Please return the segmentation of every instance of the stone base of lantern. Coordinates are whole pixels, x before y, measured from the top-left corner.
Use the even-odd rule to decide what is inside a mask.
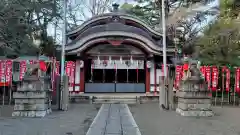
[[[51,96],[50,83],[49,78],[41,77],[31,76],[29,77],[25,77],[23,81],[22,82],[18,84],[17,91],[13,93],[13,97],[15,101],[14,109],[14,113],[13,111],[12,116],[17,117],[43,117],[52,112],[51,107]]]
[[[203,87],[199,87],[199,84],[189,83],[182,84],[182,85],[178,92],[176,93],[178,97],[178,103],[176,111],[178,113],[182,116],[205,116],[210,117],[208,116],[213,116],[214,114],[211,108],[211,96],[209,96],[210,92]]]

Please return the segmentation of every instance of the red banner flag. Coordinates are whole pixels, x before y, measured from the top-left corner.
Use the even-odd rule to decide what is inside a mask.
[[[240,78],[240,68],[238,68],[236,69],[235,78],[235,90],[236,92],[240,92],[240,86],[239,82]]]
[[[180,82],[182,76],[182,72],[183,68],[182,70],[183,67],[181,65],[177,65],[176,68],[176,73],[175,84],[174,85],[177,90],[179,88]]]
[[[73,87],[74,86],[75,72],[75,65],[76,67],[75,62],[72,62],[71,73],[71,75],[69,79],[70,81],[70,86]]]
[[[226,91],[228,91],[229,93],[230,89],[230,69],[227,68],[225,69],[226,73]]]
[[[208,89],[210,89],[211,85],[210,87],[211,79],[211,67],[210,66],[206,66],[205,70],[206,74],[206,80],[208,83]]]
[[[39,60],[39,67],[41,71],[46,72],[47,71],[47,67],[45,62],[41,60],[40,62]]]
[[[21,81],[23,78],[26,71],[26,68],[27,62],[24,60],[20,62],[20,67],[19,80]]]
[[[206,67],[205,66],[201,66],[200,69],[201,72],[204,78],[205,78],[206,71]]]
[[[183,66],[183,71],[188,71],[189,67],[188,63],[185,63]]]
[[[6,63],[6,73],[5,78],[6,76],[6,81],[7,85],[10,85],[12,82],[12,68],[13,64],[12,60],[7,60]]]
[[[69,78],[71,76],[71,72],[72,62],[71,61],[67,61],[65,67],[65,73]]]
[[[0,86],[4,86],[5,84],[5,73],[6,69],[5,71],[6,64],[5,60],[0,60]]]
[[[213,66],[212,69],[212,91],[216,91],[217,90],[218,80],[218,68],[215,66]]]
[[[56,75],[60,75],[60,70],[59,72],[60,67],[60,63],[61,62],[57,61],[55,63],[55,73]]]

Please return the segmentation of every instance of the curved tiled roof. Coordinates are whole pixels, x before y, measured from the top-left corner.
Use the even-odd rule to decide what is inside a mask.
[[[67,33],[67,35],[71,35],[76,33],[80,31],[86,27],[90,24],[99,20],[104,19],[111,18],[113,16],[118,16],[123,19],[130,20],[139,24],[153,34],[157,36],[162,36],[162,34],[158,32],[153,29],[143,21],[139,18],[135,16],[124,13],[118,12],[111,12],[113,13],[108,13],[100,15],[98,15],[94,17],[93,17],[86,21],[78,27],[75,29]]]
[[[155,41],[157,40],[153,40],[151,36],[145,31],[139,28],[133,26],[125,25],[121,23],[117,22],[113,22],[111,23],[106,24],[102,25],[99,25],[92,27],[89,28],[84,31],[80,34],[78,36],[76,39],[72,41],[69,45],[74,44],[80,39],[85,37],[91,34],[98,33],[96,32],[115,31],[120,31],[133,33],[138,34],[147,38],[151,41],[157,45],[158,45],[162,44]]]

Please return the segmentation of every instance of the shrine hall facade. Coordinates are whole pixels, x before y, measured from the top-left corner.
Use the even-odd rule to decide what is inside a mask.
[[[162,63],[163,59],[162,38],[162,34],[155,31],[149,26],[138,18],[131,15],[119,12],[113,12],[93,17],[74,30],[67,34],[67,44],[65,47],[66,57],[66,61],[76,61],[75,78],[73,89],[82,93],[145,93],[159,91],[159,78],[162,74]],[[170,59],[174,56],[174,44],[167,38],[167,61],[169,65],[171,63]],[[62,48],[58,48],[59,52]]]

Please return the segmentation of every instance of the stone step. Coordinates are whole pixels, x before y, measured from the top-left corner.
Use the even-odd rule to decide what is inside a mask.
[[[50,109],[46,109],[48,110],[38,111],[14,111],[12,114],[13,117],[42,117],[46,116],[46,115],[51,113],[53,111]]]
[[[139,102],[135,100],[95,100],[93,101],[92,102],[92,103],[97,104],[136,104]]]
[[[31,92],[13,92],[13,97],[14,99],[18,99],[22,98],[25,99],[23,98],[27,99],[32,98],[38,98],[36,99],[40,98],[38,99],[44,98],[48,98],[49,95],[48,92],[44,91],[39,92],[41,91],[34,91],[36,92],[33,91]]]
[[[125,104],[135,104],[139,102],[139,98],[135,96],[129,97],[125,96],[127,97],[119,96],[120,97],[116,96],[99,96],[101,97],[95,96],[97,97],[92,97],[92,103],[110,103],[114,104],[118,103]]]
[[[39,111],[46,110],[51,107],[50,106],[49,104],[15,104],[14,106],[14,110],[17,111],[29,110],[28,111],[32,110],[35,111],[33,110]]]

